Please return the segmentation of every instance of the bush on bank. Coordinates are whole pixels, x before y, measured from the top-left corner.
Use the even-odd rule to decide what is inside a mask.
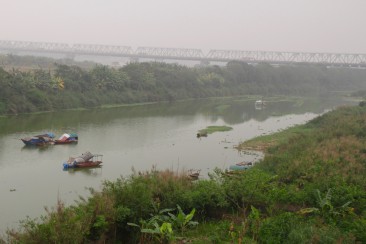
[[[33,69],[25,71],[16,69],[6,70],[0,66],[0,114],[14,114],[75,108],[88,108],[111,104],[128,104],[148,102],[172,101],[186,99],[257,94],[264,95],[307,95],[316,96],[333,91],[365,90],[366,71],[359,69],[329,68],[319,65],[304,65],[275,67],[267,64],[250,65],[246,63],[237,61],[231,61],[225,66],[189,67],[174,64],[154,63],[131,63],[119,68],[115,68],[99,65],[86,69],[79,66],[54,63],[50,69]]]

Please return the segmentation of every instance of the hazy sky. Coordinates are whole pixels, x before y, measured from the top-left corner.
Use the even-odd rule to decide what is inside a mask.
[[[366,53],[366,0],[56,0],[0,0],[0,40],[14,40],[74,43],[106,44],[131,46],[135,48],[140,46],[161,47],[198,48],[205,50],[216,49],[321,52],[354,53]]]

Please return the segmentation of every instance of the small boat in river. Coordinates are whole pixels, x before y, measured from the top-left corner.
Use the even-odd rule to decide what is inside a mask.
[[[234,165],[229,166],[229,169],[232,170],[246,170],[252,167],[253,165],[253,163],[251,162],[241,162],[239,163],[238,163]]]
[[[56,136],[52,133],[44,133],[46,134],[36,135],[32,137],[23,138],[21,139],[25,145],[42,146],[47,145],[54,144],[54,140],[52,139]]]
[[[202,170],[196,170],[190,169],[189,171],[188,169],[188,174],[189,178],[193,180],[197,180],[199,178],[200,172]]]
[[[89,152],[86,152],[81,155],[76,157],[70,157],[68,161],[62,164],[64,169],[75,168],[89,168],[101,166],[99,165],[102,164],[102,156],[104,155],[97,154],[93,154]]]
[[[266,104],[267,103],[263,100],[258,100],[256,101],[255,102],[255,108],[256,110],[260,110],[264,108]]]
[[[59,139],[55,140],[55,144],[66,144],[77,143],[78,141],[78,135],[75,133],[68,134],[66,133],[62,135]]]

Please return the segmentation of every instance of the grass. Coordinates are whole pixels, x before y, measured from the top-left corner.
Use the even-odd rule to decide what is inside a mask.
[[[214,221],[210,220],[212,221],[207,221],[203,222],[196,227],[198,228],[191,229],[187,231],[186,238],[190,240],[190,243],[198,244],[215,243],[223,243],[227,242],[227,244],[230,240],[229,232],[230,226],[230,221],[225,220],[219,221]]]
[[[227,126],[209,126],[204,129],[201,130],[200,129],[198,133],[202,135],[213,134],[211,133],[218,132],[223,132],[232,130],[234,128]]]
[[[310,132],[312,129],[302,125],[300,126],[292,127],[287,129],[283,131],[268,135],[263,135],[252,139],[241,143],[237,146],[236,147],[237,149],[242,151],[247,150],[255,150],[259,151],[268,152],[267,149],[271,147],[275,147],[281,144],[287,143],[290,139],[297,135],[302,135]]]
[[[127,107],[131,107],[135,106],[148,105],[155,104],[158,102],[143,102],[139,103],[123,104],[105,104],[95,107],[98,108],[110,108]]]

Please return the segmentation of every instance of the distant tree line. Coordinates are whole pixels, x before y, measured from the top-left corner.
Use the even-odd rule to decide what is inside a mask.
[[[44,69],[54,69],[56,63],[60,64],[71,65],[76,65],[81,67],[84,69],[90,69],[95,66],[96,63],[91,61],[77,61],[70,58],[61,57],[59,58],[43,57],[27,55],[28,56],[22,56],[10,54],[0,54],[0,66],[7,70],[17,69],[25,71],[25,70]]]
[[[86,69],[79,66],[54,63],[52,70],[43,68],[26,70],[0,68],[0,114],[12,114],[85,107],[95,107],[107,104],[124,104],[148,102],[171,101],[193,98],[200,98],[256,94],[265,96],[276,95],[321,95],[330,91],[352,91],[366,88],[366,70],[335,68],[329,68],[319,65],[274,66],[267,64],[250,65],[243,62],[233,61],[224,66],[190,67],[175,64],[157,63],[131,63],[119,68],[114,68],[102,65],[96,65],[92,68]]]

